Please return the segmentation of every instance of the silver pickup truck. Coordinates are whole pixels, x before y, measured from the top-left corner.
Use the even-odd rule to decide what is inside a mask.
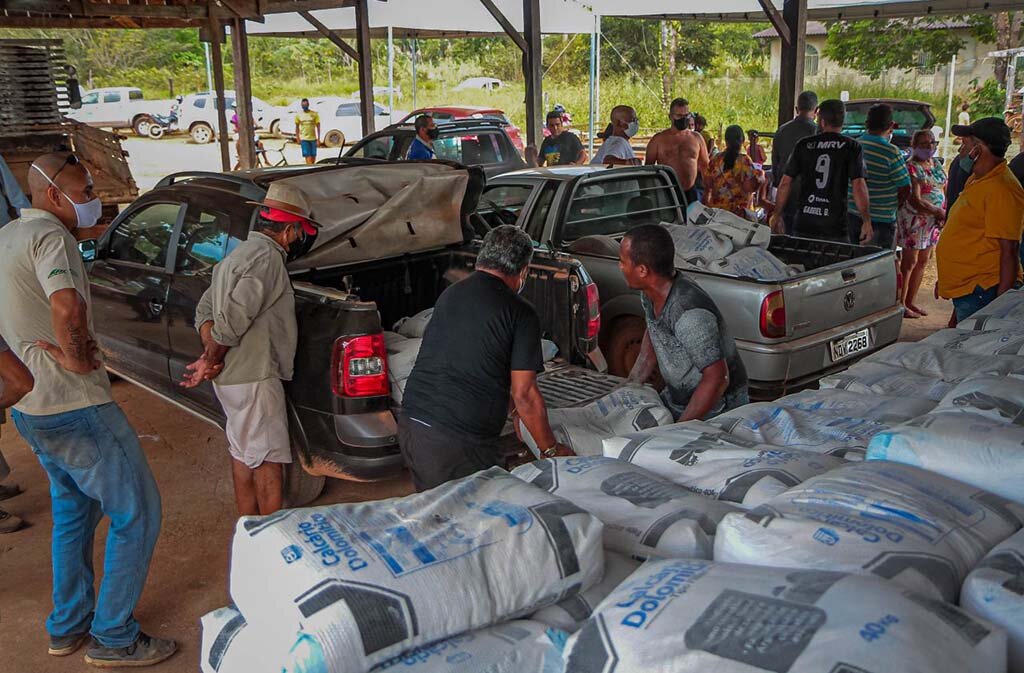
[[[897,300],[897,273],[895,253],[880,248],[773,235],[768,250],[788,265],[800,265],[804,270],[783,281],[770,281],[684,269],[710,295],[726,318],[747,369],[752,395],[760,398],[771,397],[811,383],[898,339],[903,311]],[[626,376],[636,358],[645,328],[639,294],[627,287],[618,268],[617,240],[631,227],[644,222],[685,223],[685,201],[673,169],[662,166],[609,168],[597,167],[568,167],[520,170],[489,179],[477,212],[491,226],[513,223],[523,228],[543,247],[568,253],[581,261],[599,290],[602,325],[599,342],[612,374]],[[644,211],[636,211],[637,197],[646,197]]]

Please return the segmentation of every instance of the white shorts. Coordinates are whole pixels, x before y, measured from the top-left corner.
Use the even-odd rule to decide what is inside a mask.
[[[214,385],[215,392],[227,416],[226,432],[232,457],[252,469],[259,467],[263,462],[292,463],[285,397],[282,382],[278,379],[265,379],[257,382],[231,385]]]

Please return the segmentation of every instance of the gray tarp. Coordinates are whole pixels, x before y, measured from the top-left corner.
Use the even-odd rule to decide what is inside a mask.
[[[392,163],[306,173],[281,180],[303,190],[310,202],[313,216],[322,226],[312,249],[301,258],[289,264],[291,271],[333,266],[440,248],[464,241],[459,215],[469,180],[468,172],[443,163]]]

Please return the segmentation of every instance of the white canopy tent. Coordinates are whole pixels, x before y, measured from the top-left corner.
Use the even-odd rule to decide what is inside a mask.
[[[882,18],[919,17],[932,15],[990,13],[1022,9],[1021,0],[807,0],[807,18],[811,20],[831,21]],[[606,16],[628,16],[649,18],[730,21],[741,22],[765,20],[766,11],[760,0],[718,0],[712,3],[689,0],[629,0],[628,4],[617,0],[586,0],[593,12]],[[780,0],[774,0],[773,7],[780,12],[784,9]]]

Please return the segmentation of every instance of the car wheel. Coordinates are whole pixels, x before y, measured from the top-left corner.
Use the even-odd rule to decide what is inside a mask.
[[[155,123],[151,116],[140,116],[133,121],[132,128],[135,134],[140,137],[145,137],[149,136],[150,128]]]
[[[273,136],[280,136],[280,120],[275,120],[270,123],[269,129],[269,133]]]
[[[306,471],[301,461],[296,440],[292,437],[292,462],[283,465],[283,484],[284,488],[283,499],[285,508],[301,507],[307,505],[320,495],[324,487],[326,479],[323,475],[313,475]]]
[[[215,137],[213,130],[210,126],[204,123],[196,123],[190,130],[190,135],[193,141],[198,144],[207,144],[213,141]]]
[[[329,130],[324,137],[324,145],[330,148],[337,148],[343,146],[345,143],[345,134],[339,130]]]
[[[609,373],[622,377],[628,376],[639,355],[646,329],[645,319],[634,316],[626,316],[615,320],[611,326],[607,339],[607,359],[609,367]]]

